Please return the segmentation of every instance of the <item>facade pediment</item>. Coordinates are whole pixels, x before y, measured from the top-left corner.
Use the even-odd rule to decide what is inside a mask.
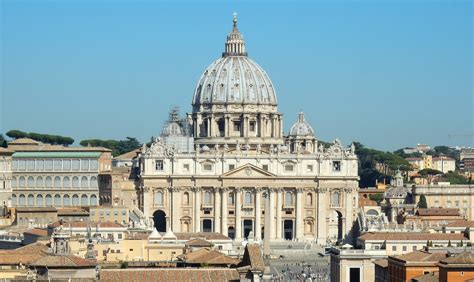
[[[236,177],[251,178],[272,177],[276,177],[276,175],[251,164],[246,164],[244,165],[236,168],[225,173],[220,176],[225,177]]]

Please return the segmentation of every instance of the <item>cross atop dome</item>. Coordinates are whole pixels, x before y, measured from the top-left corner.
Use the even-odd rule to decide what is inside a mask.
[[[231,32],[227,37],[227,40],[225,44],[225,52],[223,53],[223,57],[232,56],[247,56],[247,54],[245,50],[245,43],[243,39],[243,35],[238,31],[237,24],[237,14],[235,11],[233,14],[233,28]]]

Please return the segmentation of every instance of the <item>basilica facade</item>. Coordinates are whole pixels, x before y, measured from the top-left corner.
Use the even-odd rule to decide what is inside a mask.
[[[199,80],[192,101],[192,112],[181,119],[176,111],[172,112],[159,137],[143,147],[139,159],[140,169],[138,187],[140,209],[158,231],[191,232],[218,232],[237,240],[242,240],[250,236],[261,240],[267,233],[271,240],[287,240],[312,241],[322,244],[343,239],[348,235],[354,221],[358,200],[358,164],[353,145],[345,148],[337,138],[330,144],[319,144],[313,129],[305,120],[304,113],[300,112],[287,135],[283,130],[283,119],[278,107],[276,92],[270,78],[260,66],[248,57],[242,35],[238,30],[235,16],[232,30],[228,36],[223,54],[206,69]]]

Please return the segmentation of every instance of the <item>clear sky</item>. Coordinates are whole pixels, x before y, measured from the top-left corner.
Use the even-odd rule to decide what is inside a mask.
[[[266,70],[274,83],[279,101],[279,109],[284,115],[285,131],[295,121],[300,110],[305,112],[319,139],[327,141],[339,137],[345,145],[356,139],[368,146],[390,151],[419,143],[474,146],[473,137],[459,136],[449,138],[447,134],[470,134],[474,133],[473,68],[473,1],[176,1],[81,1],[1,0],[1,58],[0,133],[12,129],[70,136],[78,141],[90,138],[116,139],[131,136],[143,141],[159,134],[171,106],[179,106],[182,112],[189,112],[195,84],[206,67],[222,53],[226,36],[231,29],[233,11],[239,14],[239,30],[243,33],[249,55]]]

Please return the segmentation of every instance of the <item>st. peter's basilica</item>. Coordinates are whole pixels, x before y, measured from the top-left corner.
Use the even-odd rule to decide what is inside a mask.
[[[192,102],[192,112],[181,118],[176,110],[172,111],[159,138],[155,138],[149,146],[144,146],[140,155],[139,200],[141,209],[159,231],[190,232],[219,232],[239,241],[253,235],[257,241],[268,233],[271,240],[285,240],[314,241],[321,245],[348,237],[354,220],[357,207],[358,163],[353,146],[343,147],[338,139],[325,146],[317,140],[314,129],[307,123],[303,112],[295,116],[296,121],[286,136],[283,131],[283,119],[278,107],[276,92],[273,84],[266,72],[255,62],[248,57],[242,34],[237,30],[237,18],[233,17],[233,30],[228,34],[223,55],[207,67],[197,83]]]

